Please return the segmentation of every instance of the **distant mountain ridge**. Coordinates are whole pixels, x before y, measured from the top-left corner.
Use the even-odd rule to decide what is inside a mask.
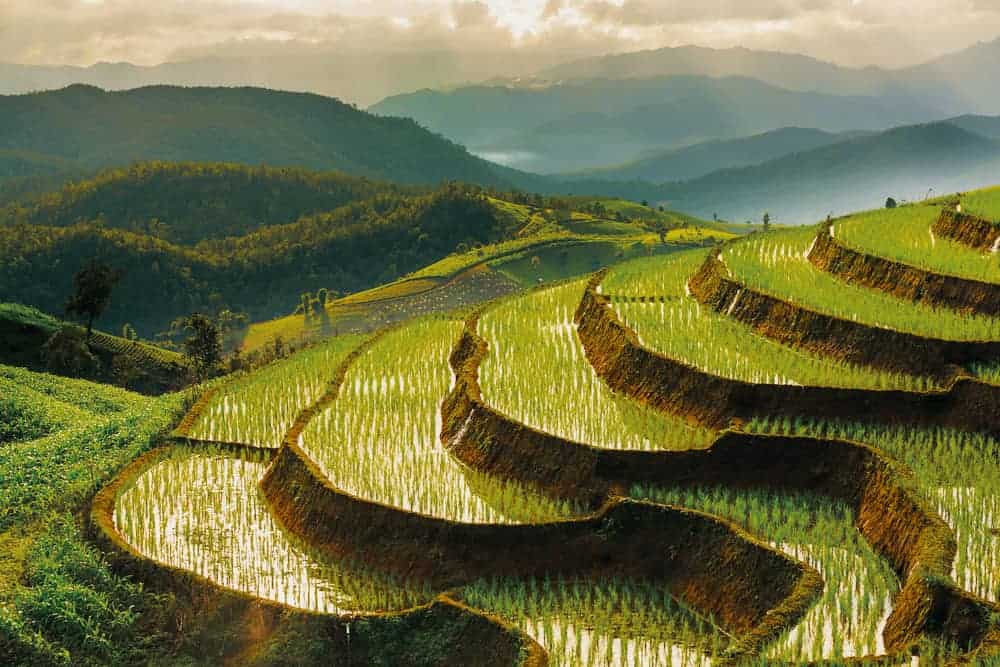
[[[719,170],[754,165],[788,155],[844,141],[866,133],[860,132],[832,133],[810,128],[787,127],[760,134],[733,140],[712,140],[677,149],[652,153],[635,161],[619,166],[565,174],[560,176],[566,180],[593,178],[621,181],[637,180],[658,183],[691,180]]]
[[[317,170],[341,170],[352,174],[404,183],[434,184],[446,180],[462,180],[487,184],[503,184],[502,169],[468,153],[463,147],[425,130],[409,119],[376,117],[332,98],[311,94],[282,92],[255,88],[188,88],[160,86],[111,93],[91,86],[75,85],[60,90],[26,95],[0,96],[0,150],[41,155],[89,169],[123,165],[139,160],[216,161],[302,167]]]
[[[468,146],[472,151],[522,170],[548,172],[572,171],[624,162],[647,150],[673,148],[707,140],[738,138],[787,126],[809,127],[828,131],[873,130],[938,119],[939,110],[917,104],[870,97],[851,97],[788,90],[745,77],[716,78],[686,75],[647,79],[602,79],[562,83],[546,87],[471,86],[448,91],[425,91],[389,98],[369,109],[377,115],[411,117],[424,126]],[[531,154],[535,159],[517,159]]]

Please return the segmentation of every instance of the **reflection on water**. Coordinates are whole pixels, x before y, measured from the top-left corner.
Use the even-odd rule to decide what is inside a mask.
[[[434,595],[419,584],[404,584],[374,571],[316,559],[276,523],[257,485],[268,464],[261,454],[206,453],[205,449],[179,448],[166,459],[154,465],[117,499],[114,522],[125,539],[144,556],[168,565],[194,572],[224,587],[303,609],[329,613],[400,610],[428,601]]]

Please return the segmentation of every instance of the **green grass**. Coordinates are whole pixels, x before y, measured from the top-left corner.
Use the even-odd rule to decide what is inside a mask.
[[[440,442],[440,405],[450,388],[452,376],[447,359],[463,325],[460,320],[422,319],[389,333],[359,357],[348,371],[337,401],[314,417],[302,434],[301,445],[335,487],[359,497],[430,516],[471,523],[521,523],[569,518],[582,512],[565,503],[551,501],[512,482],[493,479],[462,466],[445,451]]]
[[[277,448],[299,413],[317,400],[324,392],[344,358],[364,339],[361,335],[348,335],[332,338],[265,367],[227,382],[218,391],[188,434],[190,438],[218,442],[239,443],[261,447]]]
[[[729,639],[710,622],[697,616],[660,587],[647,582],[608,577],[604,579],[569,579],[553,578],[516,579],[500,578],[480,580],[464,588],[462,594],[467,603],[500,617],[518,627],[545,647],[551,664],[560,667],[588,667],[652,665],[680,665],[686,667],[710,665],[710,657],[720,655]]]
[[[1000,601],[1000,477],[997,473],[997,462],[1000,458],[1000,441],[983,435],[939,428],[923,429],[808,420],[780,420],[758,419],[747,425],[750,430],[763,433],[800,434],[851,440],[870,444],[913,471],[917,490],[926,500],[955,530],[958,543],[958,553],[953,574],[959,586],[990,600]]]
[[[658,487],[634,487],[631,494],[638,498],[695,509],[729,519],[797,560],[809,563],[821,573],[826,584],[821,598],[798,624],[764,652],[765,657],[783,661],[802,662],[857,656],[881,655],[885,653],[881,632],[891,609],[891,601],[900,586],[888,564],[874,552],[855,527],[853,513],[847,506],[818,497],[794,493],[773,495],[766,492],[717,488],[685,489]]]
[[[401,610],[430,601],[434,594],[417,583],[412,585],[364,567],[331,562],[321,558],[284,532],[271,514],[257,483],[268,467],[264,452],[237,454],[205,448],[178,447],[152,467],[118,497],[115,510],[115,523],[128,542],[147,558],[196,573],[223,587],[303,609],[327,613]]]
[[[818,230],[814,227],[802,227],[755,235],[728,246],[723,253],[723,258],[734,279],[749,287],[812,310],[875,327],[885,328],[937,339],[964,341],[1000,340],[1000,319],[974,315],[966,315],[947,309],[934,308],[895,298],[884,292],[845,283],[813,266],[806,258]]]
[[[1000,188],[988,188],[965,194],[961,198],[961,202],[963,207],[963,211],[972,214],[989,219],[996,223],[1000,223]]]
[[[478,330],[489,344],[489,351],[480,368],[480,381],[484,400],[501,412],[539,430],[572,440],[604,448],[649,450],[668,449],[687,449],[707,446],[714,438],[714,432],[688,426],[685,422],[639,405],[613,393],[597,376],[587,360],[573,323],[573,315],[586,283],[586,279],[508,299],[486,311],[480,319]]]
[[[612,269],[601,287],[603,292],[611,295],[613,306],[625,323],[635,331],[644,345],[673,359],[690,364],[704,372],[736,380],[762,384],[788,384],[886,389],[926,390],[934,385],[928,378],[892,373],[846,364],[784,346],[758,335],[748,327],[697,302],[686,290],[687,281],[706,258],[708,251],[691,251],[664,258],[637,261]],[[634,302],[615,297],[656,294],[661,301]]]
[[[997,255],[983,253],[948,239],[935,236],[930,228],[941,213],[938,206],[910,205],[892,209],[883,209],[855,215],[835,223],[833,232],[837,241],[856,250],[913,266],[935,273],[991,283],[1000,283],[1000,260]]]

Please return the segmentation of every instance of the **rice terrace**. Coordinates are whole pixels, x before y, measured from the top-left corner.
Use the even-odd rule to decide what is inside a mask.
[[[965,1],[687,3],[662,0],[180,1],[0,0],[0,667],[1000,667],[1000,86],[1000,5]]]

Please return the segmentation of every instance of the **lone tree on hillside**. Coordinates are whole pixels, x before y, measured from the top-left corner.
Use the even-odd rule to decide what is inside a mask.
[[[189,333],[184,342],[185,353],[193,370],[199,378],[208,378],[222,361],[222,345],[220,333],[217,325],[209,318],[199,313],[195,313],[188,317],[185,324],[185,330]]]
[[[113,290],[122,277],[123,272],[92,259],[90,262],[74,275],[74,293],[67,302],[65,308],[67,314],[80,316],[86,320],[86,338],[89,342],[92,333],[93,323],[107,308]]]
[[[769,212],[765,212],[762,219],[763,227],[763,231],[769,231],[771,223],[771,217]]]
[[[893,209],[897,208],[898,204],[896,200],[892,197],[888,197],[885,204],[885,209]]]

